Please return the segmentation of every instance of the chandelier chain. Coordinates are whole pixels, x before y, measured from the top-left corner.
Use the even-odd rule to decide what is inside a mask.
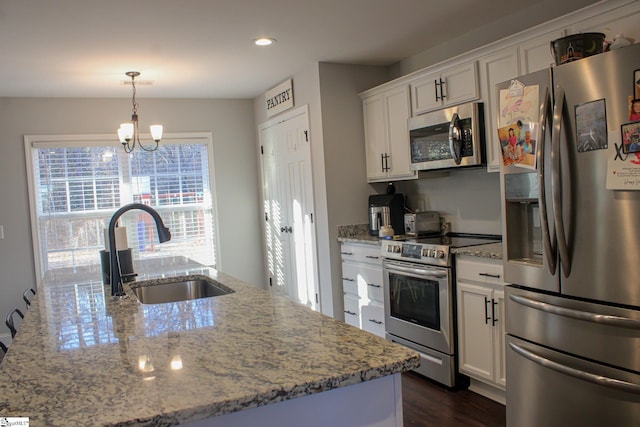
[[[134,76],[132,76],[132,94],[133,92],[132,101],[132,110],[134,115],[137,115],[137,111],[138,105],[136,101],[136,87],[134,79]]]

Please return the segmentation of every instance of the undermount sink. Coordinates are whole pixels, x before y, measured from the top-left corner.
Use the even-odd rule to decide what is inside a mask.
[[[141,285],[131,288],[139,301],[143,304],[159,304],[215,297],[235,292],[234,291],[208,278],[200,278],[176,277],[157,284]]]

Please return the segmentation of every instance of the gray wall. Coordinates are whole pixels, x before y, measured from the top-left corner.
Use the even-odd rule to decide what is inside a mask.
[[[139,110],[141,127],[156,121],[162,123],[166,132],[211,131],[213,135],[215,177],[218,201],[220,244],[220,266],[222,271],[258,286],[263,286],[263,260],[261,247],[258,243],[261,235],[258,188],[258,168],[254,129],[253,102],[248,100],[141,99]],[[130,99],[0,98],[0,128],[2,132],[0,143],[0,222],[4,227],[5,239],[0,241],[0,314],[2,318],[12,307],[23,306],[21,291],[36,283],[30,225],[23,135],[28,134],[81,134],[114,133],[114,146],[119,146],[115,131],[119,124],[130,119],[131,110]],[[8,333],[3,321],[0,335]]]
[[[451,223],[451,231],[456,232],[486,234],[502,234],[501,227],[501,203],[499,173],[487,173],[485,169],[462,169],[444,173],[432,172],[421,175],[420,180],[396,182],[396,189],[407,196],[407,204],[410,209],[423,211],[428,210],[437,210],[446,221]]]
[[[325,267],[333,283],[332,292],[334,311],[334,317],[343,319],[343,300],[340,247],[337,238],[337,226],[342,225],[360,224],[368,222],[368,195],[375,191],[367,184],[362,101],[358,93],[389,80],[388,69],[379,67],[320,63],[319,70],[324,153],[328,232],[325,250]]]

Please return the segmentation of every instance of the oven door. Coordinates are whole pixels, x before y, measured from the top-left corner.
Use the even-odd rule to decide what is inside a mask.
[[[450,355],[454,354],[452,290],[452,281],[449,269],[403,261],[384,259],[383,264],[383,275],[385,306],[385,328],[387,333],[438,351]]]

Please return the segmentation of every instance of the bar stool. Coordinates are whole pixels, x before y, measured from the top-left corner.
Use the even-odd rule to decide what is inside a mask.
[[[23,293],[23,298],[26,304],[28,310],[31,304],[31,301],[36,294],[36,291],[32,288],[27,288]]]
[[[12,338],[14,338],[17,333],[16,323],[14,321],[14,315],[18,315],[21,319],[24,319],[24,314],[18,309],[16,308],[7,314],[5,322],[11,333]]]

